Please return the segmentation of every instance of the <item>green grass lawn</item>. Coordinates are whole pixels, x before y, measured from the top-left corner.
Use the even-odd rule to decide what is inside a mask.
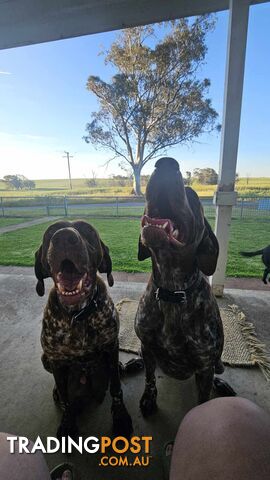
[[[146,261],[141,263],[137,262],[137,250],[138,236],[140,225],[140,220],[128,219],[91,219],[91,224],[98,230],[103,241],[109,246],[113,262],[113,270],[135,272],[149,271],[150,267],[150,261]],[[0,235],[0,265],[9,265],[32,266],[34,261],[34,253],[41,242],[44,231],[50,223],[42,224]]]
[[[26,217],[19,217],[11,218],[4,217],[0,218],[0,228],[3,227],[11,225],[13,225],[26,222],[31,220],[34,218]]]
[[[260,257],[256,257],[248,259],[239,255],[239,250],[255,250],[263,247],[269,244],[270,232],[270,221],[252,220],[232,220],[227,270],[227,276],[244,277],[261,277],[263,268]],[[90,219],[91,223],[97,228],[103,241],[109,246],[113,262],[113,269],[116,271],[139,272],[146,272],[150,270],[151,264],[149,260],[142,262],[138,262],[137,257],[137,249],[139,230],[139,219]],[[0,235],[0,265],[32,266],[34,262],[34,253],[41,242],[44,231],[50,223],[45,223],[16,231],[7,233]],[[213,225],[213,220],[209,220]]]

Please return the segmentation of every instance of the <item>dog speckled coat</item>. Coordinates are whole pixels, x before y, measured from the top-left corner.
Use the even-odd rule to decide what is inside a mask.
[[[35,272],[38,281],[36,289],[40,296],[44,295],[44,278],[52,277],[54,285],[50,292],[43,318],[41,341],[43,352],[42,360],[45,369],[52,373],[55,380],[54,399],[59,402],[64,411],[63,417],[57,433],[58,437],[77,434],[76,417],[89,395],[102,402],[109,384],[112,399],[113,431],[115,435],[131,436],[132,428],[131,419],[124,405],[119,375],[119,352],[118,343],[119,321],[117,312],[102,279],[97,275],[97,271],[107,273],[109,286],[113,286],[112,264],[108,249],[101,240],[96,230],[85,221],[66,222],[61,221],[49,226],[44,235],[42,244],[36,253]]]
[[[141,342],[142,354],[146,371],[145,389],[140,404],[142,412],[146,417],[155,410],[157,393],[155,378],[156,362],[166,374],[178,379],[186,379],[195,374],[198,391],[199,404],[209,399],[214,381],[214,373],[222,373],[224,369],[221,359],[224,338],[222,323],[218,307],[207,278],[215,272],[219,249],[218,242],[208,222],[204,217],[202,206],[196,193],[189,187],[185,188],[177,160],[170,158],[162,158],[156,164],[155,170],[151,176],[146,189],[146,205],[139,242],[138,259],[143,260],[151,256],[152,262],[152,274],[145,292],[140,300],[135,321],[135,330]],[[216,384],[226,395],[235,393],[221,379],[215,379]]]

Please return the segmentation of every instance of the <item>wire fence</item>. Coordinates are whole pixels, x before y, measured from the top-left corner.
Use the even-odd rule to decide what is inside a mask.
[[[57,196],[35,197],[13,197],[0,197],[0,217],[15,218],[34,218],[48,216],[97,217],[117,217],[139,217],[143,214],[145,203],[144,198],[128,197],[118,197],[114,196],[110,197],[99,196],[95,197],[85,196]],[[236,204],[233,208],[232,217],[236,219],[242,219],[253,218],[266,220],[270,220],[270,197],[260,197],[247,196],[243,197],[239,197]],[[216,209],[212,197],[200,197],[207,218],[214,218]]]

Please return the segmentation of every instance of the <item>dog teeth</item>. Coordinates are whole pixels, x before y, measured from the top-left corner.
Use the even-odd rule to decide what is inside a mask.
[[[57,287],[60,292],[60,293],[64,294],[64,291],[61,286],[60,283],[57,283]]]
[[[84,276],[79,282],[76,288],[77,289],[75,290],[79,292],[82,288],[83,284],[83,280]]]
[[[177,229],[175,230],[174,230],[172,234],[174,238],[177,238],[179,233],[178,229]]]
[[[162,228],[165,229],[166,229],[167,225],[168,227],[168,222],[165,222],[165,224],[163,224]]]
[[[73,296],[78,294],[80,292],[77,290],[73,290],[75,291],[61,291],[61,294],[65,296]]]

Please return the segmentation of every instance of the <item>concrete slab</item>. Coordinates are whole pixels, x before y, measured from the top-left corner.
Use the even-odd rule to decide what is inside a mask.
[[[51,375],[44,370],[40,361],[41,348],[39,341],[41,327],[42,311],[47,297],[39,298],[35,292],[35,278],[31,269],[15,273],[11,270],[4,273],[1,268],[0,279],[1,329],[0,352],[0,381],[1,389],[0,430],[5,431],[35,439],[39,434],[44,441],[47,436],[54,436],[61,415],[52,400],[53,379]],[[151,479],[162,480],[162,464],[161,455],[164,443],[175,436],[179,423],[186,412],[196,405],[196,390],[193,378],[181,383],[167,377],[158,371],[158,400],[159,408],[156,414],[147,420],[143,419],[139,410],[139,400],[143,390],[143,373],[124,379],[123,386],[126,404],[133,418],[134,435],[149,435],[153,437],[150,466],[145,468],[125,467],[98,467],[99,455],[83,454],[74,454],[68,459],[77,465],[81,472],[81,480],[115,480],[136,480],[139,474],[142,480]],[[220,303],[237,303],[255,325],[261,338],[270,346],[269,322],[270,298],[269,292],[256,292],[233,290],[228,290]],[[248,369],[240,368],[227,368],[223,376],[239,394],[254,401],[270,412],[270,400],[269,385],[257,368]],[[102,405],[90,405],[79,420],[80,432],[85,437],[92,435],[111,435],[110,397],[108,393]],[[145,288],[144,282],[116,282],[115,286],[109,290],[115,302],[125,297],[137,299]],[[45,455],[50,468],[67,458],[63,454]],[[127,354],[121,353],[122,360],[129,358]],[[47,292],[51,282],[49,278],[46,282]]]

